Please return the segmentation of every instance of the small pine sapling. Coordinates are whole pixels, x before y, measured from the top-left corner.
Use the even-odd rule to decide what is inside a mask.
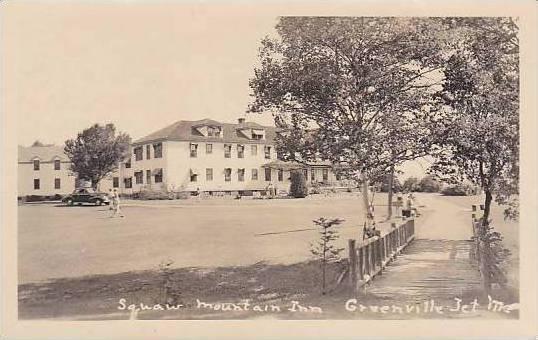
[[[316,244],[311,244],[311,253],[320,261],[322,272],[322,295],[326,295],[326,272],[327,264],[340,260],[340,254],[345,248],[337,248],[334,244],[339,237],[338,231],[333,228],[341,224],[344,220],[339,218],[333,219],[327,219],[322,217],[313,221],[316,226],[320,228],[320,238]]]

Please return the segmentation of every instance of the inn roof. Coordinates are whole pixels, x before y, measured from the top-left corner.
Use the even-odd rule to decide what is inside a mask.
[[[59,159],[62,161],[69,161],[68,157],[64,152],[64,147],[55,145],[41,146],[37,146],[25,147],[18,145],[18,162],[29,162],[37,158],[42,161],[51,161],[55,159]]]
[[[203,119],[196,121],[186,121],[184,120],[176,122],[166,127],[137,140],[132,143],[134,145],[160,141],[181,141],[204,142],[239,143],[273,144],[276,134],[276,127],[265,126],[252,122],[245,122],[236,124],[224,123],[209,119]],[[223,133],[223,137],[205,137],[196,130],[196,127],[205,126],[218,126],[222,127]],[[244,136],[240,131],[242,129],[261,129],[265,130],[265,140],[252,140]]]

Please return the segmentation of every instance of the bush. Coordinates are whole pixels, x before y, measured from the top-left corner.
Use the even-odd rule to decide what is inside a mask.
[[[420,191],[419,190],[419,182],[418,178],[414,177],[408,177],[404,182],[402,186],[402,190],[408,192]]]
[[[63,196],[59,194],[54,194],[56,195],[27,195],[23,197],[21,197],[21,201],[26,202],[30,202],[49,201],[57,201],[62,200]]]
[[[383,192],[388,192],[389,190],[389,179],[390,175],[386,175],[383,179],[380,186],[380,191]],[[402,186],[399,180],[396,176],[394,176],[392,186],[393,192],[399,192],[402,190]]]
[[[439,192],[441,188],[441,184],[434,179],[434,178],[430,176],[426,176],[422,178],[418,184],[418,190],[416,191],[425,192]]]
[[[471,191],[471,188],[467,185],[454,185],[446,188],[442,190],[441,194],[448,196],[466,196],[470,195]]]
[[[308,190],[306,184],[306,180],[302,171],[293,171],[292,173],[291,171],[291,176],[290,181],[291,179],[290,190],[290,196],[294,197],[295,198],[303,198],[307,196],[308,194]]]
[[[135,198],[143,200],[165,200],[172,199],[174,198],[174,194],[166,191],[150,190],[144,190],[134,195],[134,199]]]

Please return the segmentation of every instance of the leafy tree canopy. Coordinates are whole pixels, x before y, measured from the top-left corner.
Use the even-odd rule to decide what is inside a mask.
[[[70,139],[65,142],[64,150],[71,162],[71,170],[81,179],[91,181],[93,188],[97,187],[98,183],[106,176],[117,169],[118,163],[124,159],[128,154],[130,138],[127,134],[123,133],[116,134],[116,127],[112,124],[107,124],[104,126],[96,124],[80,132],[75,139]]]

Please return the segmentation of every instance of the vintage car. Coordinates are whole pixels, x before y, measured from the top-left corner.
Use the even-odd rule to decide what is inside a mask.
[[[68,205],[78,204],[79,205],[86,203],[95,205],[110,204],[110,201],[107,194],[94,191],[92,188],[81,188],[74,190],[74,192],[62,198],[62,202],[66,203]]]

